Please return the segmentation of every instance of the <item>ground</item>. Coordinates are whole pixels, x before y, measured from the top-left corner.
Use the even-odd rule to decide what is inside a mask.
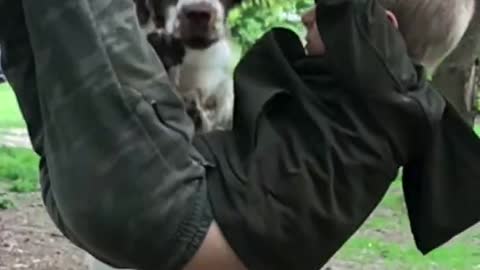
[[[0,270],[26,269],[31,270],[84,270],[83,259],[84,253],[69,242],[57,230],[46,213],[39,194],[37,168],[38,157],[29,148],[29,142],[20,113],[13,95],[7,87],[0,85]],[[422,256],[416,249],[410,232],[402,195],[401,182],[398,180],[393,183],[391,188],[378,208],[361,228],[323,269],[338,270],[386,270],[480,270],[480,225],[470,229],[444,246],[426,256]]]
[[[62,236],[55,227],[47,215],[41,202],[40,196],[37,192],[26,194],[10,194],[10,197],[15,204],[15,208],[4,210],[0,212],[0,270],[13,270],[17,269],[34,270],[86,270],[86,266],[83,263],[84,259],[84,255],[81,250],[75,247]]]

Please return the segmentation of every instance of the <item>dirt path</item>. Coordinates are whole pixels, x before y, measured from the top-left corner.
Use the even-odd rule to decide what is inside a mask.
[[[61,235],[49,218],[45,211],[39,193],[33,193],[31,194],[8,194],[7,196],[15,203],[15,207],[7,210],[0,211],[0,270],[13,270],[17,269],[34,270],[85,270],[86,266],[83,263],[84,254]]]
[[[27,131],[24,129],[0,129],[0,147],[4,146],[9,147],[14,147],[31,148],[31,144],[28,135]]]
[[[0,270],[87,270],[84,260],[84,255],[83,251],[74,246],[65,238],[61,234],[56,228],[46,213],[39,194],[37,193],[29,194],[9,194],[9,199],[15,202],[16,207],[8,210],[0,210]],[[349,270],[360,269],[355,267],[355,263],[342,261],[333,260],[324,270]]]
[[[70,243],[55,227],[45,210],[39,192],[26,194],[8,193],[4,187],[0,186],[0,199],[12,201],[15,207],[5,210],[0,210],[0,270],[14,270],[18,269],[33,270],[86,270],[86,266],[83,264],[84,258],[84,253],[79,249]],[[11,147],[31,148],[30,142],[27,131],[23,129],[9,129],[7,130],[0,130],[0,147],[4,146]]]
[[[16,207],[8,210],[0,210],[0,270],[87,270],[84,260],[84,255],[83,251],[74,246],[65,238],[60,233],[56,228],[46,213],[39,194],[37,193],[29,194],[9,194],[8,198],[15,202]],[[333,260],[324,270],[338,270],[357,269],[354,263]]]

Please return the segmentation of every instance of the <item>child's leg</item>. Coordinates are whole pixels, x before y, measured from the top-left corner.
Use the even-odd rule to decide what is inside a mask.
[[[24,0],[23,6],[28,34],[21,41],[28,61],[15,63],[7,60],[11,74],[23,69],[29,72],[15,75],[13,84],[37,151],[42,156],[41,171],[44,192],[50,214],[65,234],[84,249],[116,266],[146,269],[180,269],[198,249],[212,220],[206,196],[203,159],[191,145],[193,126],[186,114],[179,98],[168,83],[168,78],[163,67],[143,36],[134,13],[132,0],[46,0],[42,1]]]

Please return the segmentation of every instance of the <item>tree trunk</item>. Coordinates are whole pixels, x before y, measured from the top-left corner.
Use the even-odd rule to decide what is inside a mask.
[[[476,9],[474,17],[469,27],[457,48],[444,60],[435,73],[433,77],[433,84],[452,104],[459,112],[466,121],[473,126],[475,118],[475,111],[473,105],[476,99],[476,92],[478,77],[480,77],[479,63],[478,58],[480,54],[480,1],[477,1]]]

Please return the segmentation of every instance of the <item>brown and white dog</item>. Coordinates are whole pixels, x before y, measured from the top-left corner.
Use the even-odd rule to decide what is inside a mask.
[[[231,125],[233,110],[234,99],[232,67],[232,52],[229,37],[229,33],[226,20],[229,12],[235,5],[239,4],[242,0],[136,0],[139,22],[146,34],[148,40],[164,64],[179,93],[184,99],[187,111],[194,122],[197,132],[204,132],[216,129],[228,129]]]

